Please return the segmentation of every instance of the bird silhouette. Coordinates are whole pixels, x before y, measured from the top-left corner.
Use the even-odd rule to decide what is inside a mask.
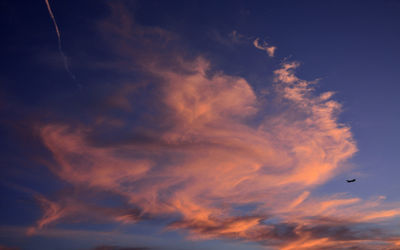
[[[355,180],[357,179],[353,179],[349,180],[345,180],[349,183],[357,181]]]

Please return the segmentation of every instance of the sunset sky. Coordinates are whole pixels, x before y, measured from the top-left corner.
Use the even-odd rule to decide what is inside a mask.
[[[25,249],[137,250],[142,249],[190,250],[333,249],[400,249],[400,97],[400,0],[352,1],[153,1],[106,0],[72,1],[53,0],[23,1],[1,0],[0,149],[0,250]],[[353,179],[357,182],[347,183],[345,179]]]

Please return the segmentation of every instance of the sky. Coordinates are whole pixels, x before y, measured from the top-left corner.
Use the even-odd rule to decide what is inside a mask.
[[[400,166],[400,112],[398,59],[400,55],[400,1],[313,1],[157,1],[109,0],[66,1],[54,0],[22,1],[0,1],[1,12],[0,131],[0,249],[80,249],[84,250],[195,249],[251,249],[400,249],[400,199],[398,195]]]

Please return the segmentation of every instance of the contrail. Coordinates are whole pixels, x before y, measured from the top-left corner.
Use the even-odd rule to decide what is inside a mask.
[[[63,51],[62,47],[61,38],[61,34],[57,24],[55,18],[48,0],[45,0],[49,14],[52,20],[57,34],[58,40],[58,50],[62,57],[64,62],[64,66],[66,70],[69,74],[74,81],[76,78],[74,74],[70,71],[68,63],[68,60]]]

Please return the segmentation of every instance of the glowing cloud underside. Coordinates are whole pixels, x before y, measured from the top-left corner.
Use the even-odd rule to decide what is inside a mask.
[[[146,127],[131,124],[128,119],[108,124],[116,134],[126,133],[123,139],[98,143],[102,138],[103,131],[97,131],[97,124],[74,126],[67,124],[47,124],[41,128],[41,136],[45,145],[52,154],[56,163],[51,169],[60,178],[76,187],[101,192],[110,192],[126,201],[132,209],[96,210],[110,221],[129,223],[142,219],[160,216],[170,216],[177,219],[167,228],[187,230],[193,238],[206,238],[223,237],[250,240],[285,249],[311,249],[315,247],[366,245],[372,240],[383,244],[396,245],[396,238],[374,234],[367,229],[351,233],[354,225],[398,216],[400,209],[378,209],[381,199],[364,201],[360,199],[343,195],[335,195],[331,197],[312,197],[312,188],[324,183],[346,167],[345,163],[357,150],[348,126],[338,123],[337,118],[341,108],[339,103],[331,99],[332,92],[315,95],[313,87],[316,83],[299,79],[294,72],[298,64],[294,62],[283,63],[280,69],[274,71],[273,98],[267,101],[268,105],[276,106],[276,112],[264,113],[263,101],[244,78],[219,73],[209,74],[210,62],[200,57],[194,60],[180,59],[181,70],[160,66],[148,59],[140,65],[141,69],[160,81],[153,89],[157,97],[151,100],[158,111],[149,113],[145,118],[160,125]],[[51,201],[40,198],[48,209],[37,223],[37,229],[77,214],[90,213],[84,201],[68,200]],[[137,100],[118,94],[118,98],[129,107],[135,108]],[[161,33],[159,29],[151,29],[146,35],[153,32]],[[239,210],[245,205],[251,205],[251,209]],[[271,219],[278,219],[277,223],[267,222]],[[119,27],[116,32],[127,32]],[[131,109],[125,108],[128,117]]]

